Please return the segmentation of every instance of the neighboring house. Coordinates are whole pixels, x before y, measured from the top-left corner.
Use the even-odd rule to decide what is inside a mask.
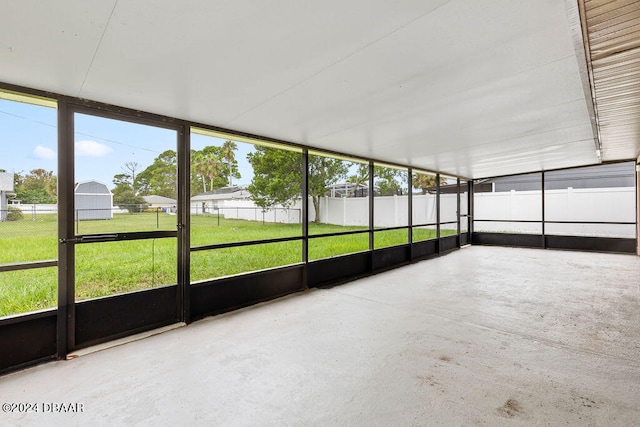
[[[246,187],[240,186],[233,186],[229,187],[225,187],[199,194],[191,198],[191,209],[192,213],[212,213],[223,205],[224,201],[236,200],[250,200],[251,196]]]
[[[106,185],[94,180],[81,182],[76,184],[74,189],[75,209],[75,220],[88,220],[109,219],[113,219],[113,195]]]
[[[149,196],[143,196],[143,198],[150,209],[157,209],[157,208],[161,209],[166,212],[171,212],[175,211],[177,204],[177,200],[157,195],[151,195]]]
[[[9,193],[12,193],[14,189],[14,173],[0,173],[0,222],[3,222],[7,220],[8,210],[8,206],[7,201]]]

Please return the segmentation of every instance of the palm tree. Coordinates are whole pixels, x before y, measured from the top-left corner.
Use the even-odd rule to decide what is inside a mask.
[[[209,179],[210,191],[214,190],[215,179],[221,176],[223,169],[224,165],[217,157],[212,155],[207,155],[204,160],[204,167],[205,172]]]
[[[429,188],[434,188],[436,185],[436,175],[430,175],[418,173],[414,173],[412,180],[412,184],[414,188],[421,190],[421,195],[427,194]],[[444,179],[440,179],[440,184],[444,183]]]
[[[235,161],[235,157],[234,153],[237,148],[237,144],[232,141],[228,140],[223,143],[221,154],[226,163],[228,175],[229,182],[229,186],[232,186],[233,169],[233,165]]]
[[[205,157],[201,151],[193,151],[191,159],[191,167],[193,171],[201,177],[203,186],[203,192],[207,191],[206,179],[207,173],[207,168],[206,161]]]

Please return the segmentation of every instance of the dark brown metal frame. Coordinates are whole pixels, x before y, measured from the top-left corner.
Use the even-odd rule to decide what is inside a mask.
[[[189,218],[184,211],[184,205],[178,210],[176,230],[76,235],[74,227],[74,175],[74,119],[76,113],[167,129],[176,132],[176,150],[178,161],[178,201],[189,200],[188,189],[189,171],[183,167],[189,160],[184,158],[189,152],[186,126],[178,120],[86,100],[60,97],[58,101],[58,170],[68,172],[59,174],[58,208],[59,246],[57,341],[57,357],[63,359],[73,350],[155,327],[161,324],[183,320],[188,312],[188,293],[185,288],[188,284],[188,256],[184,250]],[[136,316],[124,318],[110,316],[106,313],[117,313],[118,309],[114,305],[131,304],[132,308],[138,304],[124,301],[140,300],[137,295],[116,295],[98,300],[75,303],[75,245],[100,242],[151,239],[158,238],[177,238],[177,284],[148,292],[149,299],[156,298],[150,295],[164,295],[156,301],[154,309],[164,315],[152,322],[142,318],[136,323],[131,320]],[[159,307],[167,303],[167,295],[173,295],[173,308],[167,310]],[[87,319],[86,324],[78,323],[78,304],[81,304],[80,315]],[[92,319],[104,319],[112,325],[108,329]],[[90,305],[93,309],[83,309]]]
[[[548,249],[560,249],[623,253],[637,253],[637,238],[616,238],[547,234],[546,224],[600,224],[623,225],[635,225],[637,234],[638,222],[598,221],[558,221],[546,219],[546,173],[561,170],[573,170],[585,167],[597,166],[596,164],[578,167],[557,169],[547,171],[535,172],[540,174],[541,192],[541,220],[510,220],[474,218],[472,223],[479,222],[537,223],[541,225],[541,233],[528,233],[524,234],[512,233],[478,232],[474,230],[471,234],[473,244],[478,244],[508,246],[516,246]],[[526,174],[500,176],[505,177],[533,174]],[[607,163],[625,163],[629,161]],[[472,199],[474,193],[469,191]],[[637,203],[636,205],[636,219],[637,217]],[[638,190],[636,185],[636,195]]]
[[[458,233],[452,236],[441,237],[441,201],[440,174],[436,172],[436,224],[413,224],[413,193],[408,196],[409,214],[407,226],[375,229],[373,191],[369,195],[369,226],[366,230],[310,235],[308,227],[308,148],[301,145],[221,128],[7,84],[0,83],[0,88],[31,95],[47,97],[58,101],[58,132],[59,208],[58,235],[60,239],[58,260],[41,261],[0,266],[0,272],[58,266],[58,308],[0,319],[0,339],[6,344],[0,351],[0,374],[54,358],[65,358],[69,352],[78,348],[77,336],[81,346],[91,345],[174,322],[190,322],[205,316],[224,312],[313,287],[330,286],[447,252],[460,246],[460,176],[457,181],[458,205],[456,222]],[[190,247],[189,175],[190,169],[190,127],[196,127],[301,148],[303,157],[303,216],[301,236]],[[178,211],[176,231],[129,233],[111,233],[107,235],[75,235],[73,219],[73,174],[61,172],[74,170],[73,135],[74,116],[75,112],[170,129],[177,132],[178,183]],[[154,289],[98,299],[75,304],[74,245],[92,242],[167,237],[177,237],[177,284]],[[298,240],[302,243],[302,263],[190,284],[190,253],[196,251]],[[308,244],[310,239],[364,233],[369,235],[369,250],[313,261],[308,260]],[[377,231],[407,228],[408,243],[375,250],[374,237]],[[114,312],[123,313],[123,321],[113,327],[99,323],[98,327],[88,328],[76,323],[77,316],[93,315],[107,320]],[[436,239],[413,242],[413,227],[436,225]],[[473,182],[468,180],[468,232],[470,236],[478,236],[474,231]],[[370,189],[374,188],[374,163],[379,159],[368,159]],[[344,155],[330,150],[317,150],[330,155]],[[407,167],[380,160],[389,165]],[[148,306],[147,311],[140,310],[140,306]],[[409,177],[414,169],[408,168]]]

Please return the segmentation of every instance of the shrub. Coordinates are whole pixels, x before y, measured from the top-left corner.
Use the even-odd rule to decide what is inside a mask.
[[[8,208],[7,221],[17,221],[21,219],[23,219],[23,214],[21,210],[15,207],[9,206]]]

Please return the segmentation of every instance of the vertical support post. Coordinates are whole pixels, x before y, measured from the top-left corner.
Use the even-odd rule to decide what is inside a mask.
[[[440,175],[438,172],[436,175],[436,229],[437,253],[441,253],[441,244],[440,240],[441,236],[441,224],[440,226],[441,218],[440,207],[441,203],[440,198]]]
[[[460,247],[461,245],[461,235],[460,237],[461,229],[461,219],[460,215],[461,207],[461,201],[460,199],[461,195],[461,191],[460,178],[457,178],[457,187],[456,185],[457,191],[457,246]]]
[[[542,248],[546,250],[546,234],[545,211],[545,196],[546,192],[545,179],[545,173],[543,170],[541,173],[541,200],[542,210],[541,214],[542,224]]]
[[[413,220],[412,222],[413,216],[412,214],[413,210],[413,197],[412,184],[413,170],[410,166],[407,171],[408,195],[408,216],[407,220],[408,228],[408,239],[410,251],[409,256],[409,261],[413,261]]]
[[[374,166],[373,161],[369,161],[368,170],[369,168],[369,178],[368,182],[369,188],[369,247],[370,251],[374,251],[374,232],[373,232],[375,224],[374,219]]]
[[[469,243],[473,244],[472,240],[473,236],[474,220],[473,222],[474,214],[474,184],[473,180],[468,180],[468,213],[467,211],[468,218],[468,223],[467,225],[469,234],[468,239]]]
[[[374,215],[374,165],[373,161],[369,161],[368,167],[368,171],[369,200],[368,199],[369,207],[369,249],[370,271],[373,272],[375,271],[374,247],[374,225],[375,227]]]
[[[177,268],[178,274],[178,285],[177,306],[178,320],[189,324],[191,320],[190,309],[190,185],[190,128],[186,125],[181,125],[178,130],[177,153],[178,180],[177,191],[178,204],[177,211],[178,230],[177,255],[178,264]],[[218,222],[219,220],[219,210],[218,212]]]
[[[61,97],[58,101],[57,121],[58,129],[58,236],[59,240],[58,249],[58,301],[57,324],[57,359],[66,359],[68,352],[75,347],[75,255],[73,240],[74,234],[74,117],[74,113],[70,110],[65,97]]]
[[[640,164],[636,164],[635,168],[636,184],[636,234],[637,250],[636,254],[640,256],[640,230],[639,226],[640,222],[640,189],[639,191],[640,183]]]
[[[302,261],[305,265],[308,264],[309,230],[309,187],[308,183],[309,155],[308,149],[304,147],[302,155],[302,219],[303,217],[302,224]],[[307,278],[306,274],[307,270],[305,266],[304,283],[304,289],[308,288]],[[320,219],[316,218],[316,222]]]

